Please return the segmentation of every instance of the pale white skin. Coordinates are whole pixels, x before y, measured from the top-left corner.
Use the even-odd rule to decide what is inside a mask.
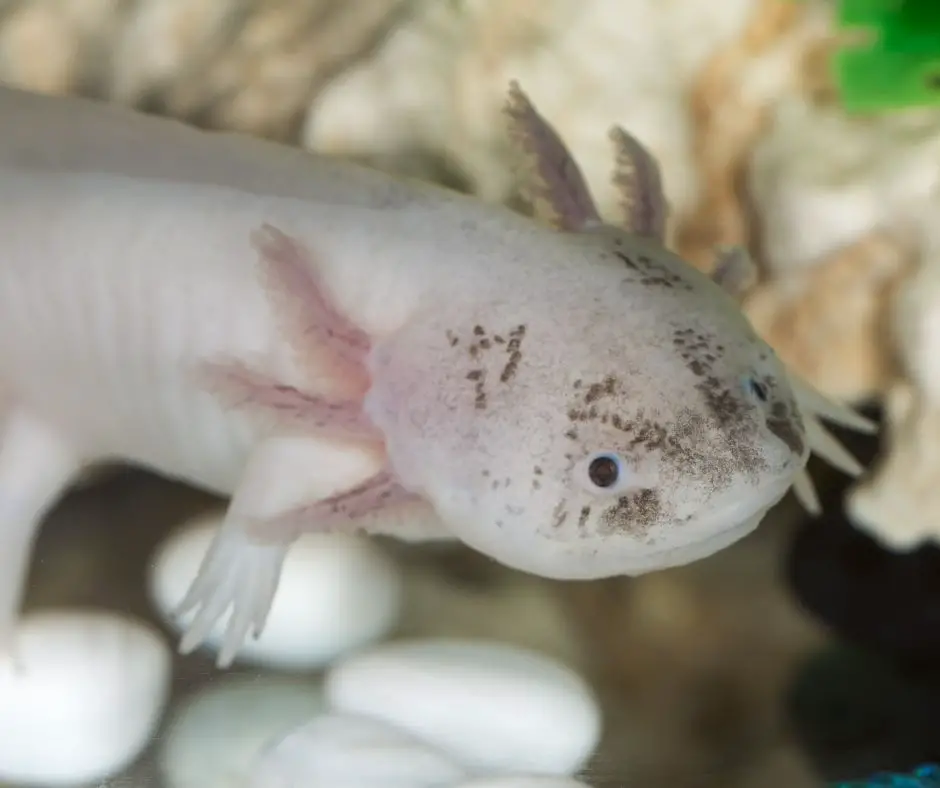
[[[710,281],[661,246],[664,208],[655,161],[625,132],[614,133],[624,205],[624,230],[601,224],[575,166],[550,128],[515,89],[509,114],[521,147],[534,157],[540,222],[460,195],[247,138],[209,134],[111,107],[2,89],[0,96],[0,315],[0,371],[5,419],[0,446],[0,637],[10,647],[31,541],[45,513],[85,467],[108,459],[126,460],[231,497],[229,513],[182,608],[198,611],[181,647],[194,649],[229,607],[234,610],[218,663],[228,665],[245,636],[262,628],[287,549],[302,530],[357,529],[412,539],[457,538],[511,566],[553,578],[589,578],[645,572],[702,558],[748,533],[795,482],[807,505],[815,505],[803,469],[811,446],[848,471],[859,470],[811,414],[818,413],[866,430],[866,422],[791,380],[769,348],[755,336],[732,298],[751,275],[745,256],[727,251]],[[600,454],[619,471],[616,484],[599,488],[587,470]]]

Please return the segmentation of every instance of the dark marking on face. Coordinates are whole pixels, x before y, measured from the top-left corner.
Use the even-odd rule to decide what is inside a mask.
[[[581,422],[586,423],[601,420],[603,420],[605,414],[603,414],[597,405],[593,404],[587,408],[581,409],[573,408],[568,411],[569,420],[576,422]]]
[[[472,330],[472,338],[468,347],[468,352],[472,359],[479,360],[482,354],[481,351],[487,350],[492,347],[492,340],[487,338],[485,329],[480,324],[475,324]]]
[[[568,514],[566,508],[566,501],[562,500],[553,508],[552,525],[555,529],[559,529],[566,521]]]
[[[795,454],[802,456],[805,449],[804,437],[802,433],[801,426],[785,402],[777,401],[771,407],[770,413],[766,421],[768,429],[786,445]]]
[[[693,328],[675,329],[673,333],[672,344],[679,352],[688,369],[697,377],[704,378],[712,375],[714,364],[720,356],[717,346],[713,346],[713,337],[703,332],[698,332]]]
[[[739,393],[728,390],[718,378],[710,376],[695,385],[702,397],[712,418],[725,438],[732,464],[737,472],[753,476],[766,469],[767,464],[758,447],[751,417],[751,406]]]
[[[487,405],[487,398],[485,389],[486,373],[484,369],[476,369],[468,373],[467,377],[474,381],[474,406],[476,410],[485,410]]]
[[[691,291],[694,287],[677,273],[661,263],[644,254],[632,256],[618,250],[614,255],[633,273],[639,278],[628,280],[629,284],[638,283],[643,286],[660,287],[669,289],[678,288]],[[622,245],[618,240],[617,246]]]
[[[536,465],[533,468],[532,490],[538,490],[542,488],[542,483],[539,477],[543,476],[543,470],[540,466]]]
[[[518,326],[509,333],[509,340],[506,346],[506,351],[509,356],[508,360],[500,375],[500,382],[507,383],[513,379],[517,371],[519,364],[522,359],[521,346],[527,330],[525,324]]]
[[[493,336],[493,341],[497,344],[504,345],[506,342],[505,338],[498,334],[497,334]]]
[[[708,410],[722,428],[732,427],[744,417],[750,410],[749,406],[738,396],[727,389],[718,378],[709,377],[696,386],[705,399]]]
[[[586,525],[591,513],[591,506],[583,506],[580,511],[579,516],[578,526],[579,530],[583,531]]]
[[[565,437],[571,440],[578,440],[578,433],[575,428],[571,428],[565,432]]]
[[[617,533],[622,534],[644,535],[657,521],[662,516],[663,506],[659,495],[654,489],[642,489],[630,494],[619,497],[615,503],[603,511],[600,518],[603,534]]]
[[[602,382],[591,384],[584,397],[585,404],[591,404],[604,398],[616,395],[618,388],[618,382],[616,378],[612,376],[607,376]]]
[[[627,418],[617,412],[607,413],[609,425],[624,435],[617,447],[628,455],[656,453],[660,455],[663,469],[680,479],[690,477],[701,480],[712,490],[724,489],[738,474],[755,474],[763,468],[764,461],[754,442],[753,419],[734,422],[730,428],[719,425],[718,420],[691,409],[684,409],[666,422],[647,415],[642,409]],[[573,462],[584,458],[584,454],[580,450],[574,458],[570,452],[565,458]],[[585,411],[575,409],[572,415],[578,421],[587,415]],[[715,431],[728,439],[716,444]]]
[[[445,334],[449,344],[451,347],[455,347],[459,342],[459,338],[453,331],[447,330]]]

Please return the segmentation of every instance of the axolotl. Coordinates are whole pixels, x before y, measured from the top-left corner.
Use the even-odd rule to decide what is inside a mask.
[[[48,510],[90,465],[118,459],[228,497],[227,513],[178,612],[191,616],[179,648],[190,652],[228,615],[217,662],[227,666],[246,637],[261,633],[288,549],[305,532],[344,530],[418,540],[456,539],[510,567],[558,580],[633,575],[699,560],[747,535],[792,487],[811,509],[817,505],[805,467],[811,448],[852,474],[859,470],[851,455],[821,426],[821,416],[864,431],[872,425],[799,381],[751,328],[735,297],[753,273],[741,250],[721,249],[710,277],[665,248],[666,204],[655,158],[624,129],[613,129],[614,173],[624,203],[620,225],[602,220],[575,161],[554,129],[513,83],[506,113],[534,208],[527,214],[437,186],[248,136],[208,131],[91,100],[0,89],[0,375],[4,416],[0,438],[0,640],[12,647],[33,536]]]

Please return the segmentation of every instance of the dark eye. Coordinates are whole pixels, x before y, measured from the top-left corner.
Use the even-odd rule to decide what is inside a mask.
[[[621,463],[618,457],[606,454],[595,457],[590,463],[588,469],[588,475],[591,482],[596,486],[602,488],[609,488],[617,483],[621,474]]]
[[[746,384],[747,389],[751,395],[761,402],[767,402],[769,398],[769,390],[767,385],[763,382],[756,378],[751,377],[747,379]]]

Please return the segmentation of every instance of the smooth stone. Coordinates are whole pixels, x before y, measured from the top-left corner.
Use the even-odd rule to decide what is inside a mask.
[[[378,546],[361,537],[339,534],[304,535],[294,544],[285,560],[279,586],[263,634],[256,640],[248,638],[237,655],[237,662],[259,664],[273,669],[302,670],[321,668],[341,656],[383,638],[398,624],[402,596],[400,571]],[[192,620],[192,613],[177,619],[171,614],[183,598],[221,521],[221,515],[216,513],[194,521],[169,538],[156,555],[150,575],[150,595],[169,624],[179,631]],[[217,649],[230,614],[226,612],[205,643],[209,650]]]
[[[312,720],[289,734],[268,749],[258,760],[243,788],[403,788],[446,788],[466,778],[466,772],[447,754],[399,729],[376,720],[352,715],[331,713]]]
[[[24,785],[58,786],[88,784],[107,779],[127,767],[149,743],[160,722],[169,695],[172,667],[171,650],[159,632],[131,618],[105,612],[80,610],[43,611],[25,616],[16,630],[15,661],[0,660],[0,781]]]
[[[159,752],[159,767],[168,788],[233,788],[241,785],[257,757],[267,745],[298,725],[325,711],[325,703],[321,687],[315,681],[274,675],[256,677],[242,676],[223,678],[187,700],[171,720]]]
[[[593,752],[601,735],[601,714],[593,692],[582,678],[556,661],[528,651],[493,642],[444,639],[393,642],[353,656],[331,668],[324,683],[329,704],[340,711],[373,717],[397,726],[451,753],[475,773],[489,775],[509,774],[568,775],[578,772]]]

